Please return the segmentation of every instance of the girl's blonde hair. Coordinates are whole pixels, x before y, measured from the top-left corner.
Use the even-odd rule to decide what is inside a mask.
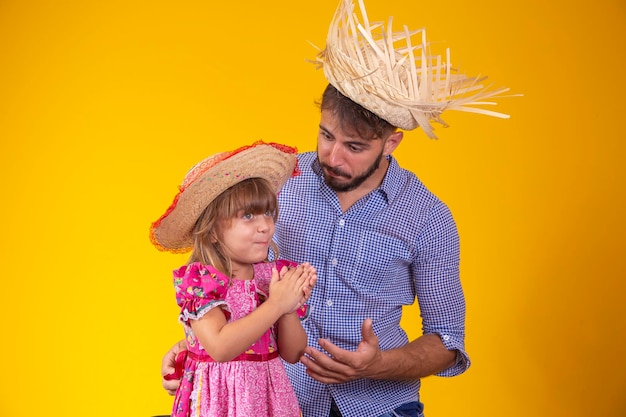
[[[232,276],[232,261],[225,251],[222,242],[223,230],[230,226],[231,221],[241,210],[245,213],[259,214],[268,212],[272,213],[275,222],[278,217],[278,205],[275,192],[269,182],[261,178],[250,178],[237,183],[220,194],[206,207],[196,222],[192,233],[193,241],[193,248],[188,263],[197,262],[207,265],[211,265],[228,276]],[[274,242],[270,240],[270,248],[278,258],[278,248]]]

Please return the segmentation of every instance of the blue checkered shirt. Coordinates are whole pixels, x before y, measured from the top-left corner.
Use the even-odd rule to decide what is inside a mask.
[[[298,262],[310,261],[318,270],[318,282],[309,301],[312,308],[310,316],[303,324],[308,335],[308,344],[320,350],[317,338],[327,338],[343,349],[354,351],[361,338],[361,324],[370,317],[382,351],[408,344],[408,337],[400,325],[403,306],[411,305],[417,297],[422,319],[423,334],[434,333],[439,335],[447,349],[458,351],[456,365],[441,372],[440,376],[452,376],[462,373],[469,367],[470,361],[464,349],[465,301],[459,278],[459,243],[456,225],[448,208],[422,184],[414,174],[399,167],[395,159],[389,156],[390,165],[381,186],[361,199],[345,212],[341,210],[336,194],[325,183],[315,152],[299,154],[300,175],[289,180],[279,195],[279,219],[276,225],[275,239],[280,249],[280,257]],[[342,384],[325,385],[309,378],[302,363],[286,364],[288,374],[294,386],[305,417],[328,417],[332,397],[345,417],[373,417],[388,412],[402,404],[419,399],[420,380],[405,381],[360,379]]]

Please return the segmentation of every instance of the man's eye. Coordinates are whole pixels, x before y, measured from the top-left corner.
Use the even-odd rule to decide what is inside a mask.
[[[327,132],[322,130],[320,130],[320,136],[324,138],[325,140],[329,140],[331,139],[331,135]]]

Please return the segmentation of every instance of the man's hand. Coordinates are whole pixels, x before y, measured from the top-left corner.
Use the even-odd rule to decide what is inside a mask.
[[[375,374],[374,368],[380,361],[382,354],[378,344],[378,339],[373,330],[371,319],[366,319],[362,326],[362,339],[355,352],[344,350],[325,339],[319,339],[319,344],[328,354],[323,353],[309,346],[305,350],[305,354],[301,359],[301,363],[305,365],[307,374],[317,381],[327,384],[342,383]]]
[[[175,370],[175,365],[176,357],[178,353],[186,349],[186,344],[185,340],[181,340],[174,345],[165,355],[162,360],[162,366],[161,370],[162,380],[162,384],[163,388],[167,391],[169,395],[175,395],[176,391],[180,384],[180,379],[176,379],[166,380],[164,377],[167,375],[174,374]]]

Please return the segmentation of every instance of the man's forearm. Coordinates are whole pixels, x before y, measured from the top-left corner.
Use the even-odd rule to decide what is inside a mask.
[[[437,334],[428,334],[422,336],[403,347],[382,352],[381,360],[372,368],[368,372],[367,378],[378,379],[405,380],[414,380],[438,373],[453,366],[456,362],[457,351],[448,351]]]

